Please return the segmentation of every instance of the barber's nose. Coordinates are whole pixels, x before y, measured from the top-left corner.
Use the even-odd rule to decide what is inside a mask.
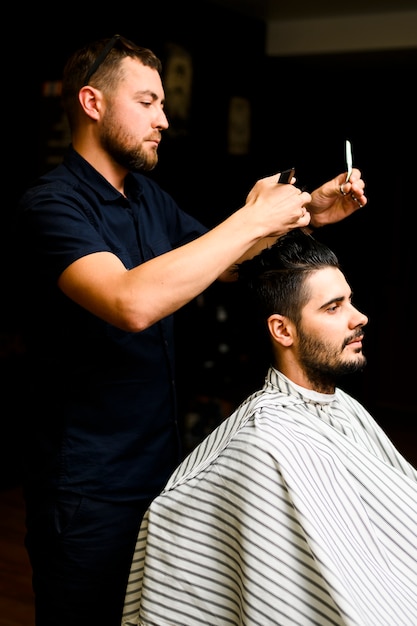
[[[155,122],[155,126],[160,129],[165,130],[169,127],[169,123],[166,115],[164,111],[162,110],[161,110],[157,120]]]

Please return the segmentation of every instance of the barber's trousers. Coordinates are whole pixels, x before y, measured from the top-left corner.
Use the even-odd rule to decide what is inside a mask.
[[[127,580],[140,523],[148,503],[108,503],[94,500],[69,493],[60,496],[58,501],[27,502],[27,532],[25,541],[33,572],[33,587],[35,595],[36,626],[120,626]]]

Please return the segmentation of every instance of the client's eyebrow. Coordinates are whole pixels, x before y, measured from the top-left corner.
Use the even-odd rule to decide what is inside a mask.
[[[339,303],[348,300],[349,300],[350,302],[351,296],[347,298],[346,296],[338,296],[330,299],[324,303],[319,307],[319,310],[323,310],[330,305],[335,303]]]

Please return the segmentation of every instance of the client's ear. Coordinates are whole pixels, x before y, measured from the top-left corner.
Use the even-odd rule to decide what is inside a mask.
[[[278,314],[274,314],[269,317],[267,321],[268,327],[269,332],[274,342],[279,343],[284,346],[291,346],[293,343],[293,337],[294,331],[293,326],[290,320],[285,316]]]

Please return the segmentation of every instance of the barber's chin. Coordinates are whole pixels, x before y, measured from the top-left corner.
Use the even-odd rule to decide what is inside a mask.
[[[152,152],[148,153],[147,158],[143,165],[142,169],[145,171],[151,171],[154,169],[158,162],[158,156],[156,152]]]

